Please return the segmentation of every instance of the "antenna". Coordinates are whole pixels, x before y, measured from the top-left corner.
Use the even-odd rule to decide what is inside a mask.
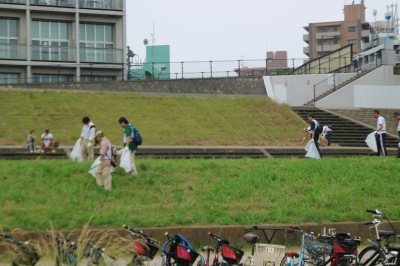
[[[155,34],[156,36],[155,30],[154,19],[153,22],[153,29],[152,34],[149,35],[152,37],[152,45],[156,44],[155,43]]]

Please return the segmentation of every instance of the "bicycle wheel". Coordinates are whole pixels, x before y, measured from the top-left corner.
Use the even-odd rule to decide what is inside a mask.
[[[205,266],[206,264],[206,260],[204,255],[202,254],[200,254],[199,257],[198,261],[197,266]]]
[[[281,260],[280,266],[296,266],[298,265],[297,261],[295,262],[293,258],[289,259],[289,262],[287,257],[283,257],[282,262]]]
[[[361,251],[359,255],[360,264],[363,266],[373,266],[377,265],[381,263],[380,252],[378,248],[374,246],[368,246]]]

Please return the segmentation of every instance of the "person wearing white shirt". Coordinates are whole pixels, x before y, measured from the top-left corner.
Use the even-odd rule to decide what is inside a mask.
[[[386,143],[385,145],[386,133],[386,123],[384,117],[380,116],[379,110],[374,110],[373,113],[373,117],[376,118],[377,118],[376,133],[376,138],[377,146],[378,150],[376,155],[379,156],[382,154],[383,156],[387,156]]]
[[[396,112],[394,112],[393,117],[398,121],[399,121],[397,129],[398,134],[399,138],[400,141],[400,113]]]
[[[44,133],[41,136],[41,153],[43,154],[46,148],[51,148],[51,152],[54,153],[55,153],[54,145],[55,145],[53,138],[53,136],[49,131],[47,128]]]
[[[81,143],[81,154],[84,161],[90,160],[89,161],[95,160],[94,159],[94,142],[96,130],[95,126],[89,117],[83,117],[82,120],[83,125],[82,128],[80,141]]]

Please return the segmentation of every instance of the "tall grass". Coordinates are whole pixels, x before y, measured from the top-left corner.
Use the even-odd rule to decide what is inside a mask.
[[[58,230],[80,228],[91,218],[91,225],[97,228],[114,228],[126,223],[139,227],[188,225],[242,225],[266,223],[284,223],[362,221],[366,218],[364,210],[368,208],[378,208],[385,212],[394,220],[400,218],[398,190],[400,185],[398,160],[394,158],[374,157],[360,157],[356,158],[326,158],[322,160],[292,159],[213,159],[165,160],[141,159],[137,161],[139,177],[128,176],[120,169],[113,174],[113,191],[104,191],[96,186],[94,178],[87,173],[91,163],[78,164],[67,160],[15,161],[0,161],[0,225],[5,231],[17,227],[28,229],[47,229],[50,220]]]
[[[83,116],[89,116],[96,125],[98,130],[103,130],[112,143],[122,145],[122,130],[117,122],[120,116],[124,116],[138,128],[144,140],[144,145],[291,145],[300,143],[302,136],[301,130],[306,124],[286,106],[277,104],[266,97],[244,98],[214,98],[160,97],[143,96],[132,93],[86,93],[46,91],[0,91],[0,145],[21,145],[26,142],[26,137],[31,129],[35,129],[38,139],[45,129],[49,129],[61,145],[73,145],[79,136],[82,124],[81,120]]]

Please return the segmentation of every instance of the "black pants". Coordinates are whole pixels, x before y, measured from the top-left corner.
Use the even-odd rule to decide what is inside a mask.
[[[377,155],[380,156],[382,152],[383,157],[384,156],[387,156],[387,153],[385,141],[386,137],[386,133],[381,133],[383,134],[376,134],[376,139],[378,151],[377,150]]]
[[[320,134],[316,134],[315,132],[314,137],[314,142],[319,154],[322,160],[322,155],[320,150],[318,142]]]

